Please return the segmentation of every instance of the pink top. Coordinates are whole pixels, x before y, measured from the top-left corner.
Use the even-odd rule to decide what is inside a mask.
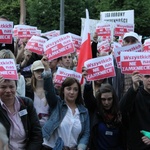
[[[24,142],[26,138],[26,136],[23,124],[22,125],[21,116],[19,114],[20,107],[20,103],[18,99],[17,100],[17,96],[14,104],[15,112],[13,113],[11,113],[9,109],[7,107],[1,100],[0,98],[0,103],[3,109],[5,109],[7,112],[8,118],[9,116],[11,126],[10,131],[9,144],[9,148],[12,150],[25,150],[25,144]]]

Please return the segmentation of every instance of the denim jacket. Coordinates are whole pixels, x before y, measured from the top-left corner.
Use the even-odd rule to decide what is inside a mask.
[[[45,140],[50,140],[50,138],[54,131],[58,128],[66,114],[68,108],[64,100],[63,100],[58,96],[55,94],[55,90],[53,85],[51,76],[47,76],[43,74],[45,86],[44,87],[46,98],[49,105],[51,109],[50,116],[50,117],[43,127],[42,129],[43,137],[47,139]],[[80,113],[80,118],[82,129],[80,134],[78,138],[77,145],[78,148],[82,148],[84,150],[86,149],[88,143],[90,132],[89,116],[88,111],[83,105],[77,105],[77,107]]]

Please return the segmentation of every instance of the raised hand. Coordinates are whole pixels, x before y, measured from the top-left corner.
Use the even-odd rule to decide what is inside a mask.
[[[49,64],[49,63],[48,59],[46,55],[45,54],[41,60],[45,68],[45,70],[49,70],[50,69]]]
[[[140,72],[137,71],[133,72],[132,76],[133,86],[133,87],[136,92],[139,86],[139,82],[142,81],[142,75],[138,73]]]

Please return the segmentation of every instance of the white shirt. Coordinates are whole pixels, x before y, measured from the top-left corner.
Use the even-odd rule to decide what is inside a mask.
[[[17,83],[17,95],[20,96],[25,97],[25,80],[23,75],[20,75],[18,80]]]
[[[34,106],[36,110],[38,116],[39,114],[44,115],[45,115],[47,116],[43,116],[39,121],[40,121],[40,125],[43,126],[47,120],[48,118],[48,116],[49,112],[48,114],[49,108],[49,106],[47,102],[45,97],[41,99],[39,98],[35,92],[34,93]]]
[[[77,142],[79,134],[80,134],[81,130],[82,126],[81,128],[80,114],[78,108],[75,109],[75,114],[73,114],[71,108],[70,110],[69,106],[66,114],[60,125],[57,129],[52,135],[49,141],[48,141],[44,138],[43,146],[44,145],[46,145],[52,148],[54,148],[56,141],[58,137],[61,137],[64,143],[64,146],[73,147],[77,146]]]

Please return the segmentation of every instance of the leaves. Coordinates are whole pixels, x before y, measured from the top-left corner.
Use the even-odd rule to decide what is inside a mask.
[[[85,11],[86,7],[89,11],[90,17],[92,19],[100,19],[100,12],[104,11],[129,10],[134,9],[135,13],[135,31],[139,34],[143,35],[148,36],[150,35],[149,25],[150,15],[150,1],[148,0],[139,1],[135,0],[65,0],[65,33],[70,32],[80,35],[81,29],[81,18],[85,18]],[[43,32],[52,30],[59,29],[60,11],[60,0],[26,0],[27,13],[26,18],[26,24],[32,25],[36,26],[43,31]],[[20,13],[20,7],[19,0],[0,0],[0,8],[1,6],[0,13],[1,15],[5,15],[7,17],[12,21],[14,21],[14,25],[19,23]]]

